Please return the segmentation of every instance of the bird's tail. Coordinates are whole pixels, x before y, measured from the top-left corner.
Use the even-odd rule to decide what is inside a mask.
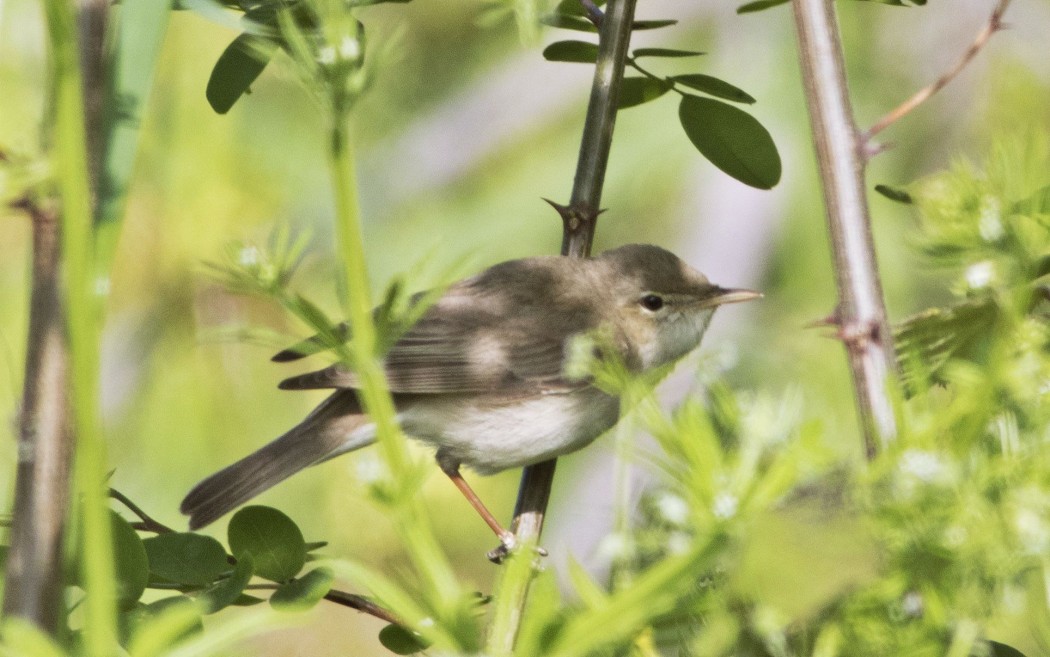
[[[190,516],[189,525],[192,530],[207,525],[250,499],[305,468],[339,454],[366,446],[375,440],[374,433],[365,428],[371,421],[364,415],[353,390],[340,390],[329,397],[298,425],[255,452],[203,480],[188,493],[180,507],[181,512]]]

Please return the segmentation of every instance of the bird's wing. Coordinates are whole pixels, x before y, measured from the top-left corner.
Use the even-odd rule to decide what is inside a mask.
[[[587,385],[586,381],[567,378],[563,372],[566,358],[566,337],[584,332],[593,326],[593,320],[581,312],[552,314],[542,303],[505,303],[502,297],[488,297],[475,290],[468,294],[461,289],[452,289],[428,310],[422,318],[396,342],[383,359],[390,391],[397,393],[467,393],[526,394],[567,392]],[[359,386],[359,378],[342,363],[327,368],[287,379],[279,385],[284,389],[355,388]]]

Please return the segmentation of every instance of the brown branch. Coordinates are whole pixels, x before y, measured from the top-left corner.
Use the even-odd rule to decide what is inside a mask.
[[[570,203],[567,207],[554,204],[563,220],[562,256],[587,257],[590,251],[596,224],[615,122],[620,83],[627,57],[636,0],[611,0],[601,20],[599,36],[599,50]],[[518,496],[512,530],[521,542],[529,543],[539,540],[553,482],[556,460],[551,460],[524,468]]]
[[[365,613],[389,623],[405,626],[403,622],[390,611],[378,605],[367,598],[359,595],[334,589],[330,589],[323,598],[327,601]],[[275,590],[279,588],[279,584],[261,583],[247,586],[245,590]]]
[[[988,21],[977,35],[970,46],[956,64],[931,84],[923,88],[875,122],[864,134],[864,141],[868,142],[876,135],[918,107],[951,82],[976,56],[987,44],[993,35],[1004,28],[1002,17],[1010,4],[1011,0],[998,0],[996,5]]]
[[[836,315],[840,336],[846,348],[868,457],[873,457],[880,446],[896,436],[896,421],[887,386],[896,374],[892,334],[888,326],[873,244],[864,177],[866,159],[862,152],[863,141],[857,130],[847,90],[843,55],[833,1],[828,0],[793,0],[793,5],[805,91],[822,184],[839,297]]]
[[[138,530],[151,532],[159,534],[166,533],[175,533],[175,530],[155,520],[127,497],[115,489],[109,488],[109,495],[110,497],[119,501],[135,515],[140,518],[140,522],[131,523],[132,527]]]
[[[68,398],[69,356],[65,333],[65,315],[59,287],[60,242],[58,214],[53,208],[44,208],[28,196],[12,205],[30,215],[32,226],[32,273],[25,377],[17,447],[18,459],[2,615],[20,617],[51,633],[56,632],[62,617],[62,553],[65,522],[69,503],[72,456],[73,450]]]

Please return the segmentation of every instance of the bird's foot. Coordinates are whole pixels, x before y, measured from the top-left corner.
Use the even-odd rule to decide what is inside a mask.
[[[487,553],[488,560],[496,564],[501,564],[505,558],[518,548],[518,541],[516,536],[512,533],[508,531],[504,531],[499,535],[500,541],[500,545]],[[536,546],[535,550],[538,555],[542,557],[548,556],[548,552],[544,548]]]

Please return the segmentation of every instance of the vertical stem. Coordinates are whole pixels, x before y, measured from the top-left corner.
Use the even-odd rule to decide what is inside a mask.
[[[822,182],[839,295],[836,317],[848,355],[868,457],[873,457],[880,446],[893,439],[896,433],[894,412],[887,387],[894,377],[895,363],[891,333],[888,326],[872,239],[865,186],[865,161],[862,140],[856,127],[848,94],[841,43],[832,0],[793,0],[793,6],[806,96]]]
[[[72,452],[72,435],[69,423],[68,383],[68,350],[65,334],[65,317],[59,289],[59,264],[60,244],[57,215],[28,202],[25,207],[31,215],[33,240],[32,273],[25,379],[18,443],[18,463],[2,615],[23,618],[52,634],[57,631],[62,617],[62,553],[65,522],[68,510]]]
[[[61,241],[70,361],[70,398],[77,440],[75,470],[80,516],[80,568],[85,592],[83,642],[85,654],[91,657],[111,656],[116,646],[116,615],[110,515],[108,508],[106,452],[98,417],[98,357],[101,315],[93,277],[92,193],[90,183],[88,148],[76,26],[72,4],[64,0],[46,0],[45,5],[53,67],[55,170],[61,209]]]
[[[365,409],[376,424],[379,448],[389,472],[389,485],[414,481],[409,472],[410,460],[405,441],[396,421],[396,410],[388,388],[385,373],[376,353],[377,339],[372,317],[372,303],[358,207],[356,179],[346,123],[346,114],[335,105],[331,111],[330,140],[328,155],[336,207],[335,230],[344,273],[347,296],[344,300],[353,338],[350,343],[350,359],[361,384],[359,389]],[[416,496],[399,491],[398,499],[403,502],[394,521],[399,534],[431,589],[449,597],[457,595],[460,587],[438,544],[427,516]]]
[[[589,255],[600,207],[603,184],[612,141],[620,86],[627,57],[636,0],[610,0],[599,31],[599,50],[583,133],[570,205],[559,209],[564,222],[562,255],[585,258]],[[553,482],[556,459],[525,467],[522,475],[512,529],[526,551],[539,542]],[[508,568],[501,578],[488,645],[489,653],[497,657],[512,654],[532,577],[531,569]],[[532,554],[517,557],[531,560]]]

